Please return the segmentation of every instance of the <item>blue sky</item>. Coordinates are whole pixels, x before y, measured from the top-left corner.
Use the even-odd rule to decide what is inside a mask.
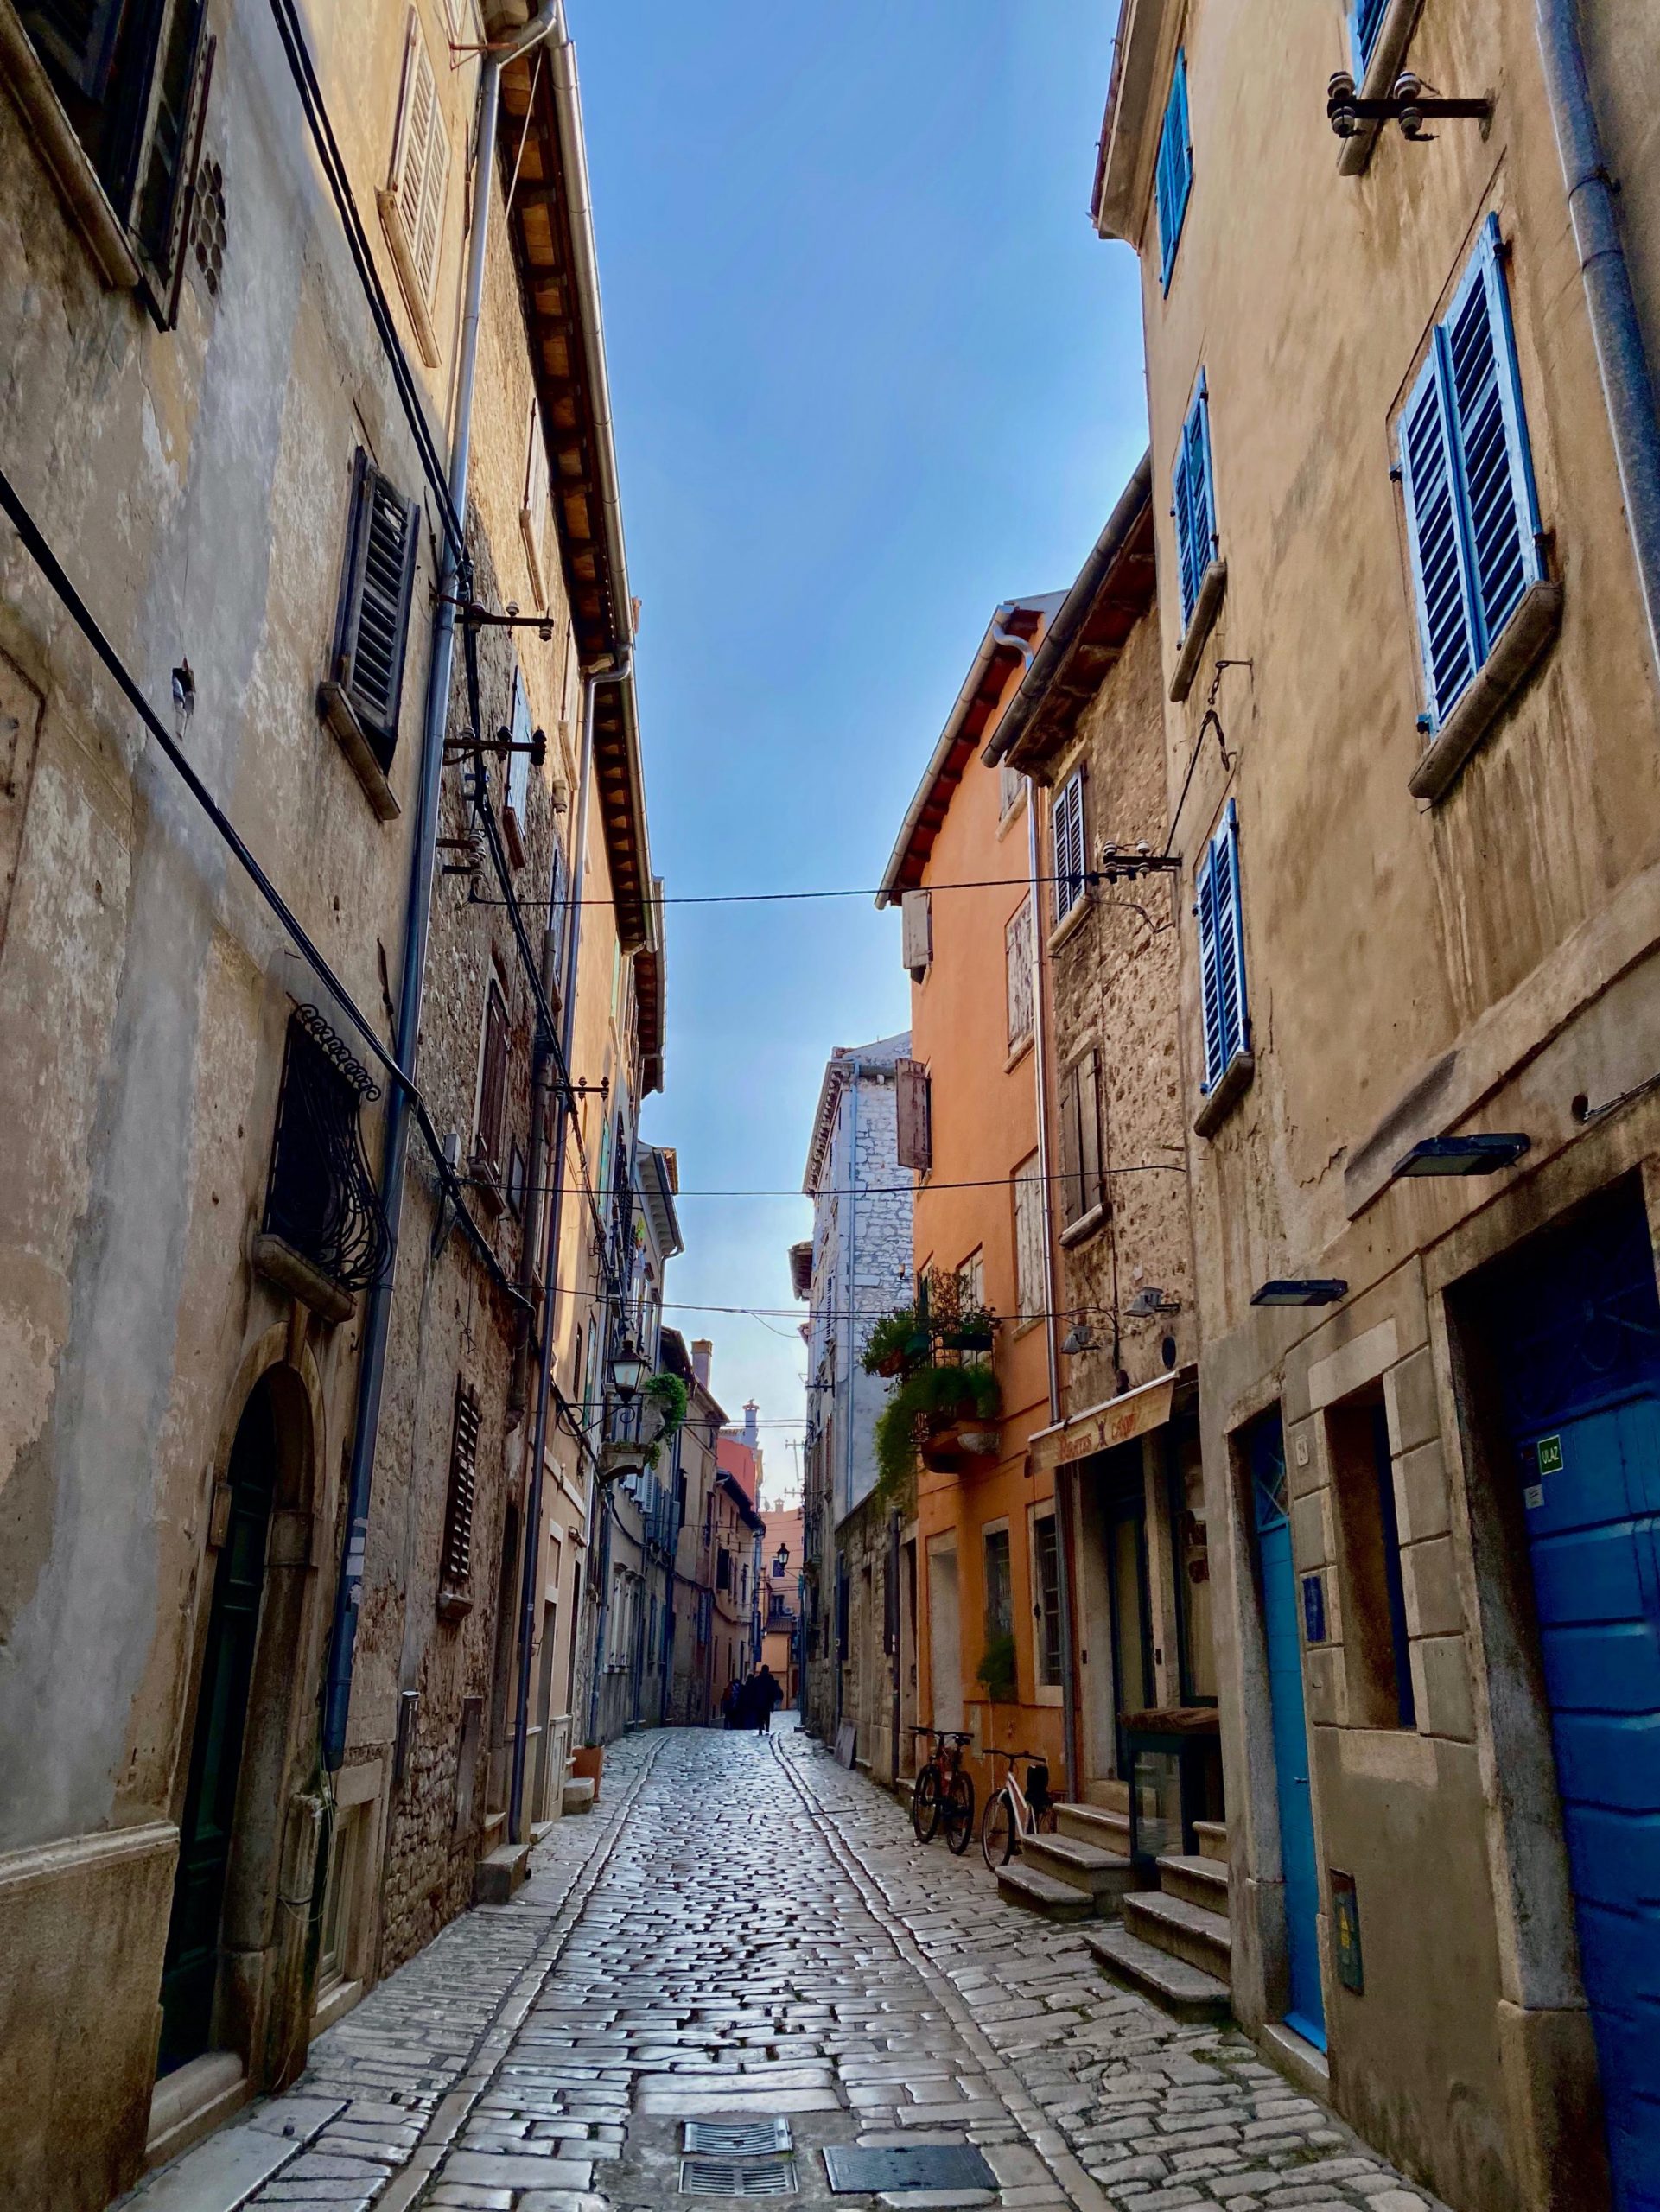
[[[631,577],[643,606],[638,670],[654,862],[672,894],[873,885],[991,611],[1002,599],[1070,584],[1146,442],[1135,261],[1093,236],[1086,208],[1110,61],[1113,0],[572,0],[590,161]],[[792,906],[669,907],[667,1092],[649,1109],[647,1134],[679,1148],[687,1252],[670,1270],[670,1300],[789,1309],[787,1247],[811,1227],[806,1200],[698,1198],[699,1189],[799,1188],[812,1109],[830,1049],[894,1032],[909,1019],[894,918],[862,899]],[[799,1433],[805,1360],[793,1321],[673,1311],[671,1320],[715,1342],[715,1389],[734,1414],[748,1395]],[[767,1428],[769,1495],[796,1486],[785,1428]]]

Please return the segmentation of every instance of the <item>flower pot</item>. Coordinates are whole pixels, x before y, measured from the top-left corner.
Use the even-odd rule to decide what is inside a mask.
[[[900,1348],[886,1354],[876,1362],[876,1371],[879,1376],[887,1378],[896,1377],[903,1372],[906,1356],[904,1350]]]
[[[1000,1441],[1000,1431],[995,1427],[961,1426],[958,1430],[958,1437],[962,1449],[971,1457],[995,1457]]]
[[[984,1351],[992,1350],[994,1340],[992,1333],[989,1329],[965,1328],[947,1332],[944,1340],[948,1348],[959,1351]]]

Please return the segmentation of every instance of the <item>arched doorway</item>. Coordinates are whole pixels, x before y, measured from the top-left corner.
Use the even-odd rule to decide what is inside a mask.
[[[270,1382],[263,1377],[251,1392],[239,1422],[226,1471],[230,1509],[216,1564],[181,1831],[180,1849],[161,1990],[162,2023],[157,2072],[166,2074],[202,2055],[213,2044],[223,1915],[266,1575],[267,1548],[278,1472],[278,1430]]]

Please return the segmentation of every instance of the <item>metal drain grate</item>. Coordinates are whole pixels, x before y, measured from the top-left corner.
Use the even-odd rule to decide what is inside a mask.
[[[998,2178],[976,2146],[965,2144],[881,2148],[843,2145],[826,2146],[824,2154],[830,2190],[835,2194],[894,2191],[984,2190],[995,2192]]]
[[[792,2147],[790,2121],[784,2117],[758,2121],[687,2121],[684,2123],[683,2151],[688,2153],[702,2153],[734,2158],[791,2151]]]
[[[792,2157],[727,2158],[704,2155],[683,2158],[679,2187],[682,2195],[728,2199],[785,2196],[798,2193],[796,2164]]]

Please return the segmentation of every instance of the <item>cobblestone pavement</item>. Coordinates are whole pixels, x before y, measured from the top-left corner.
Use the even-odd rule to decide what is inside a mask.
[[[829,2206],[1087,2208],[1089,2212],[1439,2212],[1437,2208],[1230,2031],[1185,2027],[1104,1980],[1076,1935],[1002,1904],[980,1859],[917,1847],[900,1806],[791,1731],[772,1737],[673,1730],[612,1748],[601,1810],[555,1827],[512,1906],[470,1913],[315,2044],[303,2080],[136,2192],[131,2212],[230,2212],[245,2204],[309,2212],[374,2206],[377,2212],[646,2212],[679,2202],[684,2121],[788,2119],[799,2203]],[[830,2196],[822,2147],[978,2145],[997,2190]]]

